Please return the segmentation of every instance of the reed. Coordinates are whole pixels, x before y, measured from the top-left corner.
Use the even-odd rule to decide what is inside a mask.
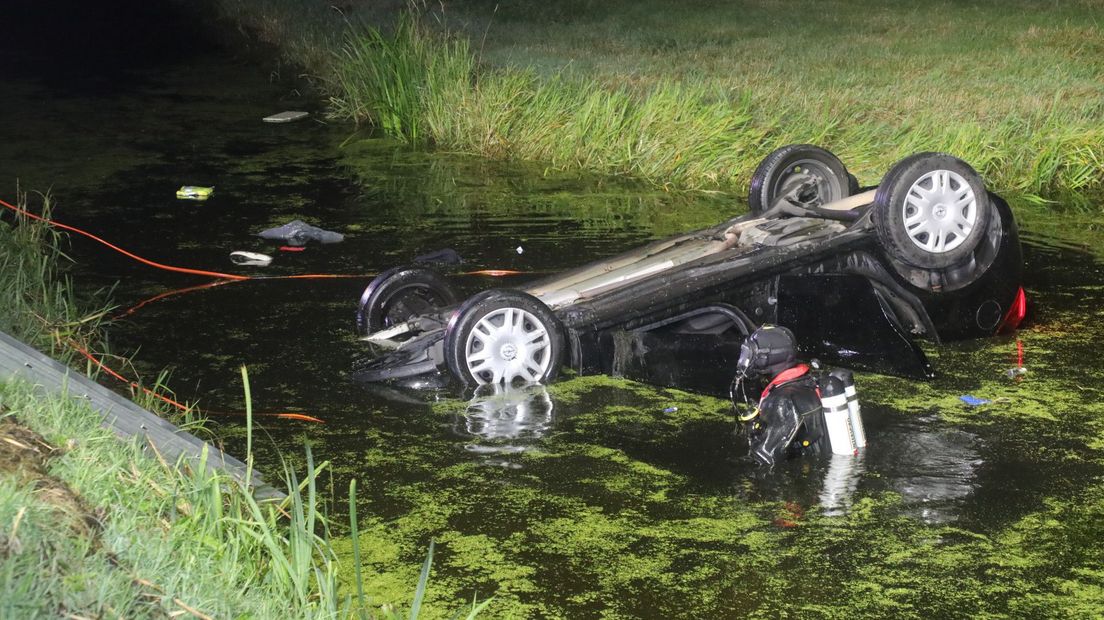
[[[90,342],[97,339],[100,327],[111,308],[106,303],[106,291],[98,292],[89,299],[79,299],[63,269],[65,262],[69,260],[62,249],[66,239],[55,230],[18,213],[5,210],[0,216],[0,288],[6,292],[0,296],[0,329],[66,360],[71,359],[75,351],[66,345],[66,341]],[[32,208],[44,217],[49,217],[52,209],[50,195],[36,194],[38,205],[31,208],[29,194],[17,190],[17,206],[23,209]],[[94,312],[82,312],[82,307],[99,307]]]
[[[392,36],[386,36],[374,28],[350,28],[335,64],[332,80],[331,115],[359,121],[370,121],[392,135],[414,143],[436,139],[428,124],[431,111],[440,111],[445,102],[452,102],[452,94],[467,89],[474,64],[466,40],[441,40],[425,31],[411,18],[403,18]]]

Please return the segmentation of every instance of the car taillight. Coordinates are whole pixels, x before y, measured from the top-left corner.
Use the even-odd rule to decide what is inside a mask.
[[[997,333],[1007,333],[1017,329],[1025,317],[1027,309],[1025,290],[1020,286],[1010,307],[998,327]]]

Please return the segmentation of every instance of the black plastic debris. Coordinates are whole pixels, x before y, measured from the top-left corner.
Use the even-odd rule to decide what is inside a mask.
[[[337,243],[343,241],[344,235],[334,232],[325,230],[305,223],[300,220],[295,220],[278,227],[268,229],[258,234],[261,238],[271,240],[284,240],[291,246],[302,246],[311,241],[317,241],[324,244]]]
[[[448,248],[439,250],[420,255],[414,258],[414,264],[436,264],[457,265],[462,263],[463,259],[454,249]]]

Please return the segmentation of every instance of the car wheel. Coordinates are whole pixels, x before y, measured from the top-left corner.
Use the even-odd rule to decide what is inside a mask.
[[[760,214],[770,209],[778,198],[791,194],[802,206],[817,207],[850,196],[858,190],[857,180],[849,174],[842,162],[832,153],[822,148],[806,144],[797,144],[782,147],[769,154],[759,165],[752,177],[748,200],[751,213]]]
[[[519,379],[525,382],[542,382],[553,378],[558,371],[563,351],[563,333],[559,321],[544,303],[529,294],[510,290],[489,290],[471,297],[453,314],[446,330],[444,345],[445,355],[450,370],[463,382],[469,384],[511,384]]]
[[[426,314],[443,307],[457,303],[458,299],[448,282],[438,273],[429,269],[413,267],[397,267],[384,272],[372,280],[361,296],[356,316],[356,329],[363,336],[406,321],[415,316]]]
[[[961,261],[973,251],[987,231],[992,210],[984,183],[976,171],[963,161],[950,155],[938,153],[920,153],[899,161],[884,177],[875,195],[873,217],[876,231],[883,246],[897,258],[914,266],[927,269],[948,267]]]

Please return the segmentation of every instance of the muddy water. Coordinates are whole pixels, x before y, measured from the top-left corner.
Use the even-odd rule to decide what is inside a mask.
[[[495,598],[487,617],[973,616],[977,613],[1090,617],[1102,610],[1104,406],[1097,376],[1104,275],[1085,224],[1022,217],[1035,322],[1017,336],[931,350],[941,377],[927,384],[862,374],[859,383],[871,446],[861,458],[796,461],[767,472],[748,466],[726,402],[604,377],[575,378],[527,391],[463,393],[451,388],[419,393],[375,389],[349,380],[349,369],[365,353],[351,332],[354,303],[371,274],[447,246],[466,258],[462,270],[517,269],[527,274],[504,279],[459,275],[464,291],[511,284],[726,217],[743,208],[730,196],[676,196],[624,181],[417,151],[320,119],[320,104],[284,71],[241,57],[175,27],[165,36],[113,39],[74,69],[71,53],[84,29],[62,32],[43,50],[27,35],[5,43],[0,157],[12,197],[17,177],[25,189],[52,189],[58,219],[87,229],[157,262],[261,276],[317,273],[359,276],[339,279],[247,281],[148,299],[210,280],[151,269],[81,240],[73,241],[74,274],[85,292],[111,285],[120,318],[109,327],[113,348],[133,355],[146,378],[167,367],[178,397],[197,400],[213,414],[212,432],[233,452],[244,451],[240,365],[248,365],[257,410],[303,412],[325,424],[262,417],[258,453],[261,469],[278,476],[281,458],[299,464],[305,443],[334,466],[326,482],[335,524],[344,522],[347,482],[358,479],[366,591],[376,602],[409,600],[429,540],[438,542],[428,599],[432,616],[447,615],[473,596]],[[254,233],[296,218],[346,234],[341,244],[283,252]],[[227,257],[233,249],[266,252],[276,258],[267,268],[236,268]],[[259,118],[286,108],[312,111],[312,119],[288,125],[264,125]],[[189,23],[135,4],[131,25]],[[216,186],[207,202],[177,201],[173,191],[182,184]],[[1017,338],[1024,345],[1028,373],[1014,381],[1003,374],[1016,363]],[[82,23],[113,32],[115,17],[89,13]],[[993,401],[973,409],[958,400],[965,393]],[[352,558],[347,535],[337,545],[347,563]]]

